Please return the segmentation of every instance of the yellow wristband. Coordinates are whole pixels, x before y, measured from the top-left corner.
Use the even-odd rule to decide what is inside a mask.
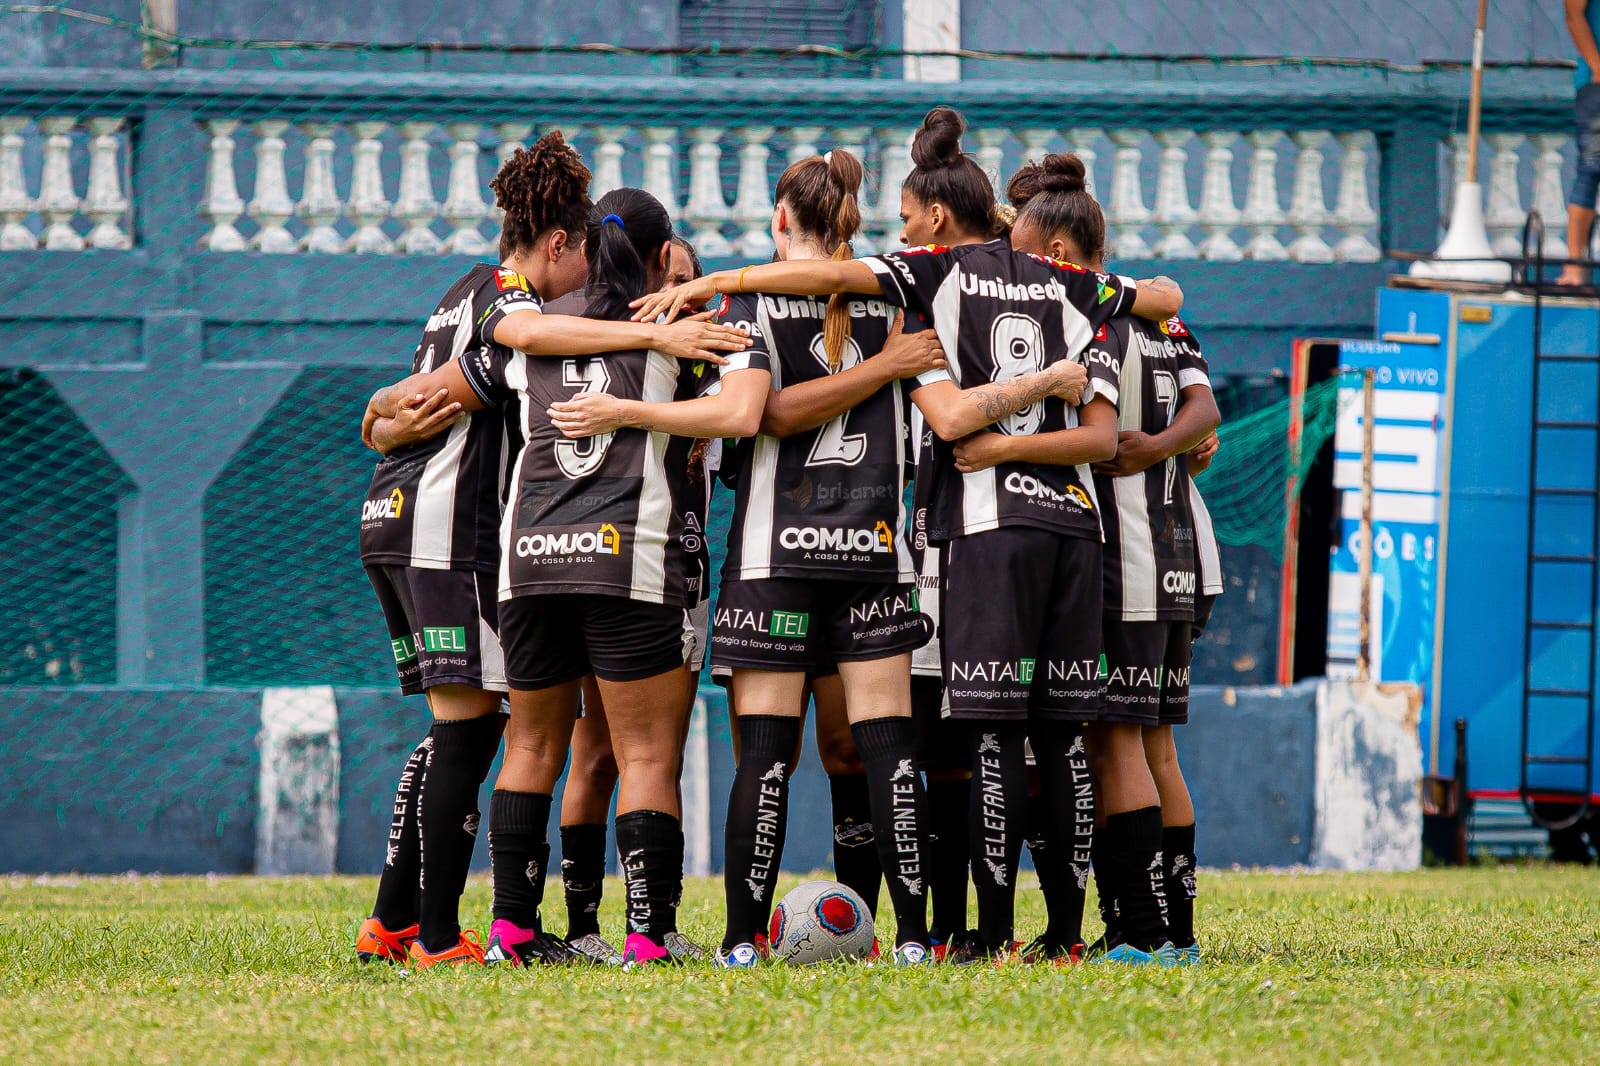
[[[744,293],[744,281],[745,273],[752,267],[748,265],[740,269],[738,276],[736,292]]]

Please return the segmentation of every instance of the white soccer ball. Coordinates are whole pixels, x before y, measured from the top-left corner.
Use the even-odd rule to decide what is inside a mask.
[[[866,902],[853,890],[835,881],[815,880],[799,884],[779,901],[771,917],[769,939],[771,956],[797,965],[816,963],[836,958],[866,958],[870,953],[875,941],[873,918]]]

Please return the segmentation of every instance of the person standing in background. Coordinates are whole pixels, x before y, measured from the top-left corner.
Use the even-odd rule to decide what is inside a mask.
[[[1568,195],[1567,242],[1571,259],[1587,259],[1595,213],[1596,199],[1600,192],[1600,46],[1597,42],[1596,18],[1600,16],[1600,5],[1594,0],[1564,0],[1566,24],[1577,52],[1575,116],[1576,170]],[[1590,269],[1570,262],[1559,275],[1558,283],[1564,285],[1584,285],[1590,281]]]

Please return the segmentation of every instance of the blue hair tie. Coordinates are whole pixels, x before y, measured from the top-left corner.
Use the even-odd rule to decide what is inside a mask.
[[[615,223],[621,229],[625,230],[625,224],[623,219],[619,216],[615,214],[607,214],[602,220],[602,227],[607,223]]]

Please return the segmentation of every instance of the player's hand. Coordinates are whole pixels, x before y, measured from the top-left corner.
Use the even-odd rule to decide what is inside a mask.
[[[699,360],[725,366],[728,360],[717,352],[742,352],[753,342],[746,333],[734,326],[710,322],[711,312],[703,312],[655,327],[659,338],[654,345],[655,349],[680,360]]]
[[[1052,365],[1047,371],[1054,383],[1052,393],[1070,406],[1077,406],[1080,402],[1087,385],[1088,378],[1086,368],[1080,364],[1069,360],[1064,360]]]
[[[1112,460],[1092,465],[1094,472],[1115,477],[1126,476],[1144,471],[1167,457],[1156,443],[1154,436],[1135,430],[1119,431],[1117,456]]]
[[[618,398],[602,392],[582,392],[567,400],[554,403],[546,409],[553,426],[569,438],[583,438],[614,431],[624,425],[622,403]]]
[[[894,379],[912,378],[929,371],[947,368],[944,353],[935,330],[929,328],[914,334],[902,333],[904,314],[898,312],[883,348],[874,358],[883,361]]]
[[[633,321],[657,321],[664,314],[668,323],[676,320],[681,309],[688,304],[700,305],[710,299],[716,292],[709,275],[649,294],[632,301],[631,305],[635,310]]]
[[[1217,433],[1213,430],[1203,441],[1188,453],[1187,458],[1188,472],[1192,477],[1208,469],[1213,459],[1219,450],[1220,442]]]
[[[965,438],[955,444],[954,451],[955,464],[959,472],[964,474],[980,472],[1007,460],[1007,449],[1008,439],[1005,435],[984,429]]]
[[[447,429],[462,415],[462,404],[448,401],[449,389],[440,389],[431,396],[416,394],[401,398],[397,412],[386,435],[390,449],[428,439]]]

